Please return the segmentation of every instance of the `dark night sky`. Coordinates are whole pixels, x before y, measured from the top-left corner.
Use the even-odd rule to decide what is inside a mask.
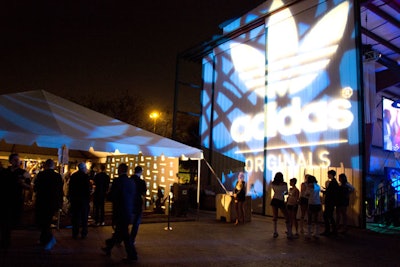
[[[0,29],[1,35],[0,52],[0,94],[43,89],[63,97],[94,94],[97,98],[112,95],[128,90],[134,94],[141,94],[147,99],[154,99],[152,104],[165,106],[172,109],[175,78],[175,63],[177,53],[203,42],[211,39],[213,35],[223,33],[217,26],[229,19],[239,16],[264,1],[257,0],[155,0],[135,1],[71,1],[60,0],[56,1],[8,1],[13,3],[0,5]]]

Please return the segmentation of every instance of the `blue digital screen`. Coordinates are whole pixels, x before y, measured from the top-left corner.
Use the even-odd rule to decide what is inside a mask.
[[[397,106],[393,100],[383,97],[382,100],[382,126],[383,148],[385,150],[399,152],[400,150],[400,107]]]

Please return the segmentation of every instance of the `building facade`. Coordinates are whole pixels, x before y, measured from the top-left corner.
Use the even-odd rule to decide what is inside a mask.
[[[362,224],[362,198],[364,157],[363,148],[363,99],[361,61],[358,47],[359,43],[355,20],[354,1],[289,1],[276,0],[267,1],[250,12],[223,27],[225,40],[217,43],[203,59],[202,119],[200,127],[202,146],[208,149],[243,163],[247,176],[248,193],[253,199],[253,213],[271,214],[270,206],[271,192],[269,186],[276,172],[283,172],[286,181],[295,176],[298,180],[298,187],[306,174],[313,174],[323,188],[328,180],[327,171],[333,169],[339,174],[345,173],[356,190],[352,196],[349,223],[358,226]],[[222,166],[218,170],[224,178],[231,170],[231,166]],[[215,162],[211,159],[212,165],[222,165]]]

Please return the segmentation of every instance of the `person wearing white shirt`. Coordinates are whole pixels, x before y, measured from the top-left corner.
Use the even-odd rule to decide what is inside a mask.
[[[274,230],[273,237],[276,238],[278,237],[277,227],[278,213],[279,208],[283,214],[285,218],[287,230],[287,237],[288,239],[292,239],[292,233],[290,225],[289,218],[284,199],[284,195],[288,194],[288,187],[286,181],[285,183],[283,179],[283,175],[281,172],[277,172],[275,175],[274,179],[271,184],[274,195],[271,201],[271,204],[273,212],[273,216]]]
[[[320,187],[317,183],[317,181],[315,177],[311,175],[309,175],[307,180],[308,186],[308,193],[307,191],[308,199],[308,232],[306,237],[307,239],[311,238],[311,234],[313,231],[313,237],[317,239],[319,236],[318,217],[321,210],[322,209],[320,195]],[[312,226],[314,226],[316,230],[312,231],[312,230]]]

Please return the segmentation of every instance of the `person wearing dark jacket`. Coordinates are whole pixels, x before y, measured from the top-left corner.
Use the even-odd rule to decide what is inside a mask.
[[[94,215],[95,224],[98,226],[99,225],[105,225],[105,213],[104,211],[106,195],[107,195],[109,188],[110,180],[110,176],[105,172],[105,168],[106,168],[105,164],[101,164],[100,169],[101,171],[95,175],[93,179],[95,187],[94,193],[93,193]]]
[[[132,227],[130,237],[133,243],[134,245],[135,243],[136,237],[140,226],[142,217],[143,209],[143,199],[145,196],[147,189],[146,184],[144,180],[140,178],[143,172],[143,170],[141,166],[136,166],[134,171],[134,175],[132,175],[131,179],[133,179],[135,183],[136,187],[137,193],[135,197],[136,199],[133,214]]]
[[[238,176],[238,180],[235,185],[233,197],[234,197],[234,202],[236,214],[236,220],[234,224],[238,226],[239,222],[243,224],[245,223],[245,204],[244,206],[246,195],[246,188],[244,180],[244,173],[240,172]]]
[[[0,191],[0,209],[2,213],[0,217],[0,248],[6,250],[11,246],[11,231],[19,224],[22,214],[24,201],[23,194],[23,190],[30,188],[30,185],[25,182],[30,174],[20,167],[21,165],[21,161],[19,155],[15,153],[9,154],[9,160],[10,166],[7,168],[0,171],[1,184]]]
[[[136,200],[137,189],[134,180],[127,176],[128,171],[128,167],[124,162],[118,165],[118,178],[114,179],[109,194],[108,199],[112,201],[113,205],[113,223],[115,226],[115,231],[110,239],[105,240],[106,246],[101,249],[109,256],[110,256],[113,247],[122,240],[124,242],[127,258],[123,260],[129,262],[137,259],[137,252],[129,234],[129,224],[131,223],[134,211],[134,207],[137,205]]]
[[[63,199],[63,183],[61,175],[54,170],[55,164],[53,160],[47,159],[44,165],[44,171],[39,172],[35,180],[34,189],[36,193],[35,211],[36,217],[36,222],[41,232],[40,237],[40,243],[45,246],[45,250],[51,250],[56,242],[51,230],[51,224],[54,214],[62,207]]]
[[[72,225],[72,236],[75,240],[78,238],[80,228],[81,226],[81,236],[83,239],[87,237],[88,231],[88,222],[90,195],[91,186],[90,183],[89,176],[87,173],[87,168],[85,163],[81,162],[78,166],[78,170],[70,176],[68,196],[70,202],[70,206]]]
[[[333,170],[329,170],[331,171],[328,171],[328,176],[329,182],[324,192],[325,198],[325,203],[324,201],[325,209],[324,207],[323,217],[325,226],[325,230],[324,231],[321,235],[328,236],[331,234],[337,234],[336,221],[335,223],[334,214],[335,207],[337,204],[337,198],[339,187],[339,185],[335,177],[337,172]]]

